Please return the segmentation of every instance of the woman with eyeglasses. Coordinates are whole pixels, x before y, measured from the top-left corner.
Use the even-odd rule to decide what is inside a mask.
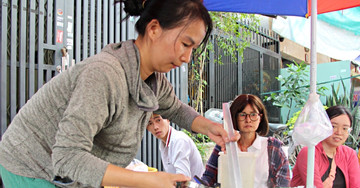
[[[249,94],[244,94],[238,96],[230,106],[230,111],[234,128],[236,130],[238,130],[241,136],[237,143],[239,149],[243,152],[253,152],[257,153],[257,156],[255,168],[255,174],[254,187],[258,188],[277,187],[289,187],[290,182],[289,171],[289,165],[287,157],[281,147],[282,142],[272,137],[265,137],[268,133],[269,128],[266,108],[257,96]],[[221,146],[216,145],[206,165],[206,170],[201,178],[210,185],[212,185],[217,182],[219,152],[221,151]]]
[[[348,109],[342,106],[334,106],[327,109],[326,111],[333,127],[333,134],[315,146],[315,155],[314,178],[314,185],[318,188],[327,188],[331,187],[336,188],[344,187],[349,188],[356,188],[360,187],[360,169],[359,164],[355,150],[347,146],[343,145],[347,139],[351,131],[352,117]],[[293,172],[293,177],[291,181],[291,187],[306,185],[307,160],[308,150],[305,146],[299,153]]]

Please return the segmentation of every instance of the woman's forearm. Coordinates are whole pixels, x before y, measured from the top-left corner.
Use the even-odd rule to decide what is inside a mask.
[[[177,182],[188,181],[191,179],[181,174],[171,174],[163,172],[138,172],[122,168],[112,164],[109,164],[105,172],[102,182],[101,186],[113,186],[136,187],[159,188],[171,188],[175,186]]]
[[[199,116],[195,118],[193,122],[191,127],[192,129],[192,131],[206,135],[208,135],[209,127],[210,126],[214,124],[215,124],[215,123],[209,120],[202,116]]]
[[[105,172],[102,182],[102,186],[136,186],[137,184],[139,174],[133,171],[122,168],[115,165],[109,164]]]

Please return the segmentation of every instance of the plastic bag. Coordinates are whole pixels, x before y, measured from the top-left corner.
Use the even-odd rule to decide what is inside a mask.
[[[130,163],[126,168],[127,169],[140,172],[148,172],[148,166],[144,163],[141,161],[137,159],[133,159]]]
[[[204,115],[206,117],[204,118],[210,119],[210,120],[218,123],[223,124],[223,111],[222,109],[214,108],[210,108],[210,109],[206,111]]]
[[[229,185],[229,187],[234,188],[243,188],[242,179],[240,168],[236,168],[241,166],[240,165],[238,156],[239,150],[239,149],[236,142],[229,142],[224,146],[226,146],[226,150],[227,154],[225,158],[228,162],[228,164],[229,168],[227,168],[229,177],[228,181]],[[234,132],[230,111],[229,104],[227,103],[223,103],[223,110],[224,124],[224,128],[227,132],[229,136],[230,137],[234,136]]]
[[[295,123],[294,127],[294,131],[292,136],[295,143],[295,145],[301,144],[307,146],[316,146],[319,142],[332,135],[333,129],[329,118],[326,113],[320,100],[319,99],[319,95],[315,94],[309,94],[309,98]]]

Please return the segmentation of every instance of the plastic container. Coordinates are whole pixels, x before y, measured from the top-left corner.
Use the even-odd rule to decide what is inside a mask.
[[[241,172],[242,187],[247,188],[253,188],[254,186],[255,174],[256,154],[255,153],[247,152],[239,152],[238,155],[240,172]],[[222,153],[224,152],[219,152],[218,165],[218,181],[221,185],[222,188],[231,188],[231,177],[228,173],[230,168],[227,160],[226,154]]]

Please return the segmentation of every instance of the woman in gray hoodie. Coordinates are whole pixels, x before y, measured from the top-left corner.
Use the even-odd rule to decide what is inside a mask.
[[[125,10],[130,15],[141,15],[135,26],[139,35],[137,39],[107,45],[100,53],[85,60],[56,76],[41,88],[37,92],[19,111],[4,134],[0,143],[0,173],[5,187],[53,187],[57,186],[80,187],[120,186],[137,187],[174,187],[176,182],[190,180],[190,177],[161,172],[153,173],[136,172],[124,169],[135,156],[138,149],[148,121],[153,112],[189,130],[207,135],[214,141],[223,148],[229,140],[226,133],[221,125],[210,121],[201,116],[193,109],[179,100],[175,95],[171,85],[163,74],[190,61],[192,51],[197,48],[203,48],[208,40],[212,27],[212,21],[206,9],[200,0],[125,0]],[[239,138],[238,133],[232,140]]]

